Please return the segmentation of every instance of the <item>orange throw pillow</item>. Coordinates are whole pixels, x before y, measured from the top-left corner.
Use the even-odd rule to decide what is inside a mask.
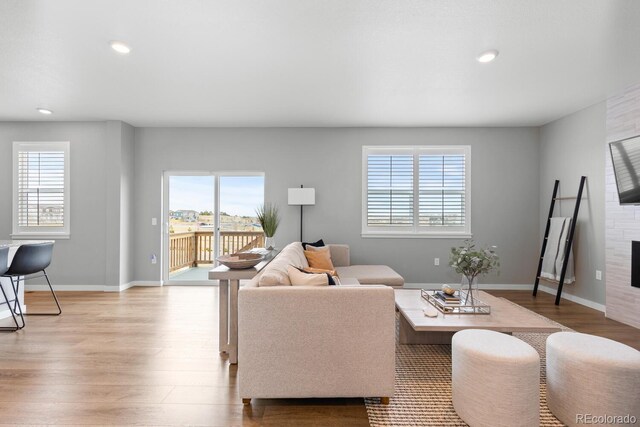
[[[304,251],[305,256],[309,264],[309,267],[318,269],[329,270],[335,270],[331,260],[329,246],[324,249],[320,250],[315,250],[311,251],[307,250]]]

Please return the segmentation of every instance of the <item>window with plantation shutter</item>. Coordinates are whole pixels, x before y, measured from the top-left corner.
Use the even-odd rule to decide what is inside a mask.
[[[414,196],[413,187],[413,155],[374,154],[367,157],[368,168],[367,187],[367,225],[372,227],[381,226],[394,226],[401,227],[412,226],[414,221],[413,200]]]
[[[461,154],[426,154],[419,156],[419,204],[420,208],[419,215],[419,226],[431,227],[464,226],[465,222],[465,180],[466,173],[465,156]]]
[[[363,217],[362,236],[370,237],[470,237],[470,146],[407,146],[392,147],[364,146],[363,151]]]
[[[14,195],[13,236],[25,238],[44,238],[48,237],[67,238],[69,234],[69,167],[68,160],[69,142],[14,142]]]

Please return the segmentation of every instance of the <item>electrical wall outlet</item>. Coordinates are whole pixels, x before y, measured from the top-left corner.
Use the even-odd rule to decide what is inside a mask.
[[[439,266],[440,264],[440,259],[438,258],[434,258],[434,264],[435,266]]]
[[[155,254],[151,254],[151,264],[157,264],[157,256]]]
[[[602,271],[598,270],[597,269],[595,273],[596,279],[597,280],[602,280]]]
[[[152,226],[156,226],[157,224],[157,218],[152,218],[151,220],[151,224]]]

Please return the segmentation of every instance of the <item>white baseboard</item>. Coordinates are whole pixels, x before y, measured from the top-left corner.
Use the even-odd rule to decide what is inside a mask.
[[[129,283],[111,286],[104,286],[103,289],[104,292],[121,292],[133,286],[133,282],[129,282]]]
[[[56,292],[61,291],[87,291],[102,292],[100,291],[109,292],[120,292],[133,287],[142,286],[144,287],[149,286],[162,286],[160,281],[133,281],[128,283],[114,286],[90,285],[75,285],[53,284],[54,289]],[[28,291],[48,291],[49,287],[45,284],[27,284],[25,288]]]
[[[128,283],[117,286],[105,286],[104,289],[105,292],[120,292],[124,291],[133,287],[158,287],[162,286],[161,281],[133,281]]]
[[[163,286],[162,282],[160,281],[133,281],[135,282],[130,282],[132,283],[132,287],[158,287]]]
[[[494,290],[522,290],[533,291],[533,284],[481,284],[479,284],[479,289]],[[599,311],[606,313],[606,309],[605,305],[572,295],[563,291],[562,298]],[[404,288],[415,289],[440,289],[443,283],[405,283]],[[539,285],[538,290],[549,294],[556,295],[557,291],[553,288],[541,285]],[[461,284],[457,283],[450,285],[454,286],[458,286]]]
[[[564,288],[561,298],[583,305],[601,312],[606,313],[606,306],[602,304],[598,303],[564,292]],[[538,290],[549,294],[556,295],[557,291],[555,288],[539,285]]]
[[[131,281],[131,282],[117,286],[105,286],[104,289],[105,292],[121,292],[133,287],[149,287],[162,286],[161,282],[157,281]]]
[[[55,291],[91,291],[100,292],[104,290],[104,287],[101,285],[68,285],[51,283]],[[26,284],[25,289],[27,291],[49,291],[49,287],[45,284]]]

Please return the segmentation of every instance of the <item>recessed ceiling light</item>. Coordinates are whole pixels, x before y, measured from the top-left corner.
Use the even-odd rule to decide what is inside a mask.
[[[479,55],[476,57],[477,61],[483,63],[487,63],[492,61],[497,57],[499,53],[497,50],[493,49],[492,50],[488,50],[483,52]]]
[[[111,48],[117,52],[121,54],[126,54],[130,53],[131,49],[128,45],[123,42],[119,41],[111,41],[110,44]]]
[[[53,114],[53,111],[45,108],[37,108],[37,111],[45,115],[49,115]]]

